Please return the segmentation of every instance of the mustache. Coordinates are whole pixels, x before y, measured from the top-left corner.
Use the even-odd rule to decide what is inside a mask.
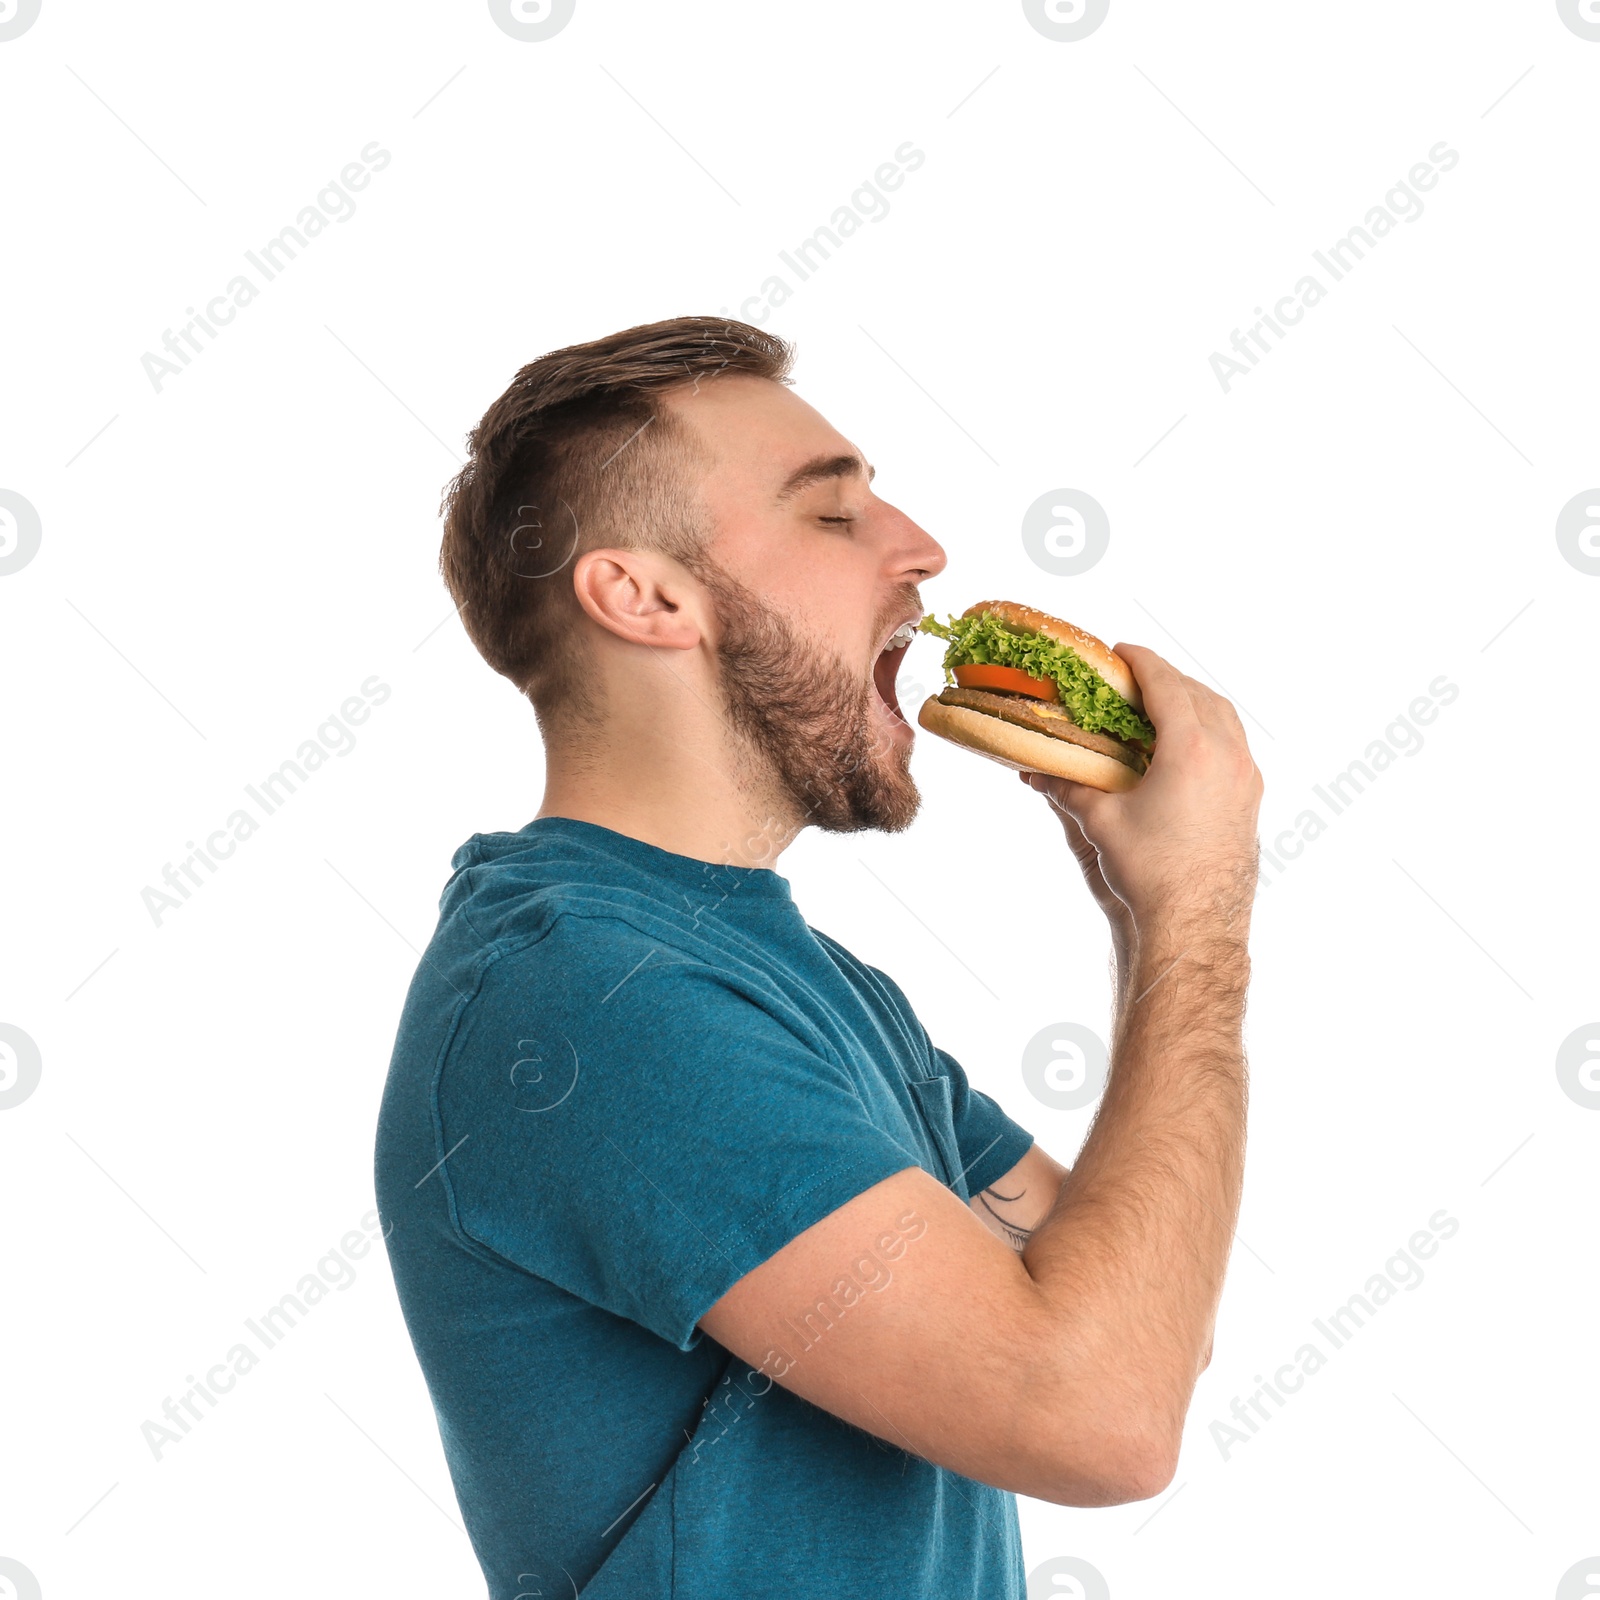
[[[896,591],[893,599],[881,610],[875,626],[874,639],[879,638],[909,610],[914,608],[920,615],[925,614],[918,587],[908,583]]]

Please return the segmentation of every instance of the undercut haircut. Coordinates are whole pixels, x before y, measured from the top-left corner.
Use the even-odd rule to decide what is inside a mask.
[[[790,343],[742,322],[680,316],[547,353],[522,368],[468,436],[469,459],[445,490],[440,568],[468,635],[485,660],[530,699],[546,739],[596,710],[585,689],[576,628],[581,612],[572,586],[572,566],[584,551],[600,548],[656,549],[695,568],[711,531],[695,485],[706,464],[688,427],[663,402],[663,393],[737,372],[788,384],[794,353]]]

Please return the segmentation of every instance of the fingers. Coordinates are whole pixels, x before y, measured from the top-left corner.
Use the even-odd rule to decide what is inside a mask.
[[[1067,828],[1076,854],[1079,840],[1088,845],[1081,826],[1083,821],[1089,819],[1098,808],[1115,797],[1088,785],[1055,776],[1031,772],[1023,774],[1024,780],[1037,791],[1045,794]]]
[[[1137,682],[1150,720],[1159,731],[1164,720],[1181,720],[1195,714],[1189,690],[1192,682],[1156,652],[1143,646],[1119,642],[1113,649],[1126,660]]]
[[[1211,697],[1213,702],[1213,713],[1216,718],[1216,724],[1220,729],[1229,733],[1240,743],[1247,744],[1247,737],[1237,710],[1230,700],[1213,692]]]
[[[1227,698],[1201,682],[1189,678],[1191,699],[1197,719],[1210,730],[1227,736],[1237,741],[1244,741],[1244,731],[1235,708]]]
[[[1144,697],[1147,711],[1159,732],[1163,715],[1170,715],[1173,710],[1181,717],[1184,707],[1177,694],[1181,691],[1194,718],[1212,730],[1227,733],[1244,743],[1244,731],[1236,710],[1230,701],[1202,682],[1183,673],[1156,653],[1146,647],[1118,642],[1114,651],[1129,661]]]
[[[1074,854],[1080,855],[1084,849],[1092,849],[1084,835],[1076,816],[1063,804],[1058,791],[1082,787],[1067,780],[1035,772],[1023,772],[1019,775],[1029,787],[1045,794],[1054,809],[1058,812]]]

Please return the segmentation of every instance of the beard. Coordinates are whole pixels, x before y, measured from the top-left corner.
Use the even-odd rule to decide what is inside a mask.
[[[834,834],[871,829],[894,833],[909,827],[922,798],[909,772],[909,746],[887,741],[874,708],[875,685],[840,661],[820,658],[815,645],[801,638],[785,618],[753,591],[707,561],[696,564],[696,576],[714,596],[723,632],[718,651],[725,707],[732,726],[798,815],[795,831],[811,824]],[[904,603],[885,618],[885,627],[904,607]]]

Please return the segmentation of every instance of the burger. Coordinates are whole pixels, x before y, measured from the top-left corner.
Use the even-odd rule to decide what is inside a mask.
[[[930,614],[917,627],[948,642],[943,664],[947,688],[923,702],[918,719],[921,728],[1019,771],[1055,775],[1112,793],[1133,788],[1147,769],[1156,733],[1143,714],[1142,694],[1128,664],[1097,637],[1043,612],[1013,602],[988,600],[941,624]]]

